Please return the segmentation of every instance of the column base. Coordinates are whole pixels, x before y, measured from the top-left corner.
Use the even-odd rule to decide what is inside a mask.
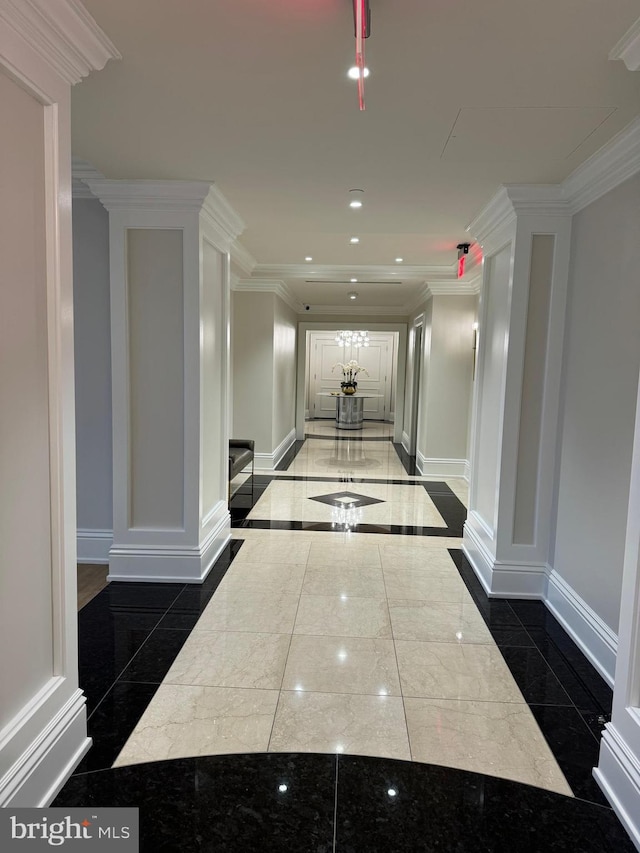
[[[3,778],[0,790],[0,807],[45,807],[50,804],[88,750],[92,742],[87,736],[86,698],[81,690],[76,689],[68,696],[67,679],[60,677],[54,677],[7,727],[5,740],[0,751],[0,756],[13,763]]]
[[[488,550],[481,534],[474,526],[473,512],[471,513],[464,526],[462,549],[473,568],[485,591],[489,597],[500,597],[526,599],[545,599],[546,595],[548,569],[546,563],[520,563],[500,561]]]
[[[202,583],[216,560],[231,537],[229,511],[224,516],[210,532],[205,540],[197,547],[192,548],[178,547],[157,547],[128,545],[120,546],[114,544],[109,553],[109,581],[181,583]]]
[[[593,775],[636,847],[640,850],[640,766],[637,759],[623,739],[614,723],[607,723],[601,743],[599,765],[593,770]]]

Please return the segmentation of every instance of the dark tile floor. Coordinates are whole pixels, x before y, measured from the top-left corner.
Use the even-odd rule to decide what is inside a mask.
[[[541,601],[499,600],[489,599],[461,550],[449,550],[458,569],[521,691],[576,797],[586,799],[604,806],[609,805],[592,777],[592,768],[597,764],[600,732],[610,718],[612,702],[612,691]]]
[[[388,759],[332,755],[274,753],[204,757],[140,765],[73,776],[56,800],[55,806],[136,806],[140,807],[141,851],[242,853],[419,853],[592,853],[633,853],[633,846],[610,809],[516,783],[447,768]]]

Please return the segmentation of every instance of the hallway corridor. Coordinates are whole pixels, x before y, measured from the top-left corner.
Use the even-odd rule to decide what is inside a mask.
[[[80,612],[81,685],[89,696],[89,729],[95,745],[53,805],[141,805],[143,849],[263,851],[502,850],[632,851],[632,846],[590,775],[597,758],[599,732],[610,710],[611,692],[540,602],[488,600],[460,550],[467,487],[463,479],[437,480],[415,476],[405,454],[393,445],[390,426],[369,422],[359,434],[337,431],[331,421],[313,421],[278,470],[245,483],[232,499],[233,539],[203,585],[111,584]]]

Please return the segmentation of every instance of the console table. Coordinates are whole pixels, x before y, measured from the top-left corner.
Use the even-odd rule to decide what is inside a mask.
[[[378,398],[384,395],[364,392],[357,392],[351,395],[347,395],[342,393],[336,394],[329,392],[320,392],[320,396],[331,396],[336,398],[336,413],[335,424],[337,429],[354,430],[363,428],[364,414],[363,401],[368,398]]]

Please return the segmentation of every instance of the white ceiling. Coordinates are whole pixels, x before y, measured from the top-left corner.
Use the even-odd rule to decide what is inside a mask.
[[[257,263],[255,278],[284,280],[299,300],[317,306],[350,306],[346,291],[358,290],[358,308],[406,305],[426,279],[453,277],[456,244],[469,239],[464,229],[502,183],[559,182],[640,113],[640,77],[607,54],[640,15],[638,0],[483,0],[371,0],[372,30],[367,43],[366,112],[357,111],[356,84],[345,76],[354,59],[352,0],[82,0],[124,57],[73,89],[73,150],[110,178],[198,179],[214,181],[248,226],[240,241]],[[348,190],[356,186],[366,190],[362,211],[348,209]],[[393,281],[397,274],[404,284],[366,284],[368,280]],[[307,284],[313,277],[345,284]],[[361,237],[358,246],[348,243],[352,234]]]

